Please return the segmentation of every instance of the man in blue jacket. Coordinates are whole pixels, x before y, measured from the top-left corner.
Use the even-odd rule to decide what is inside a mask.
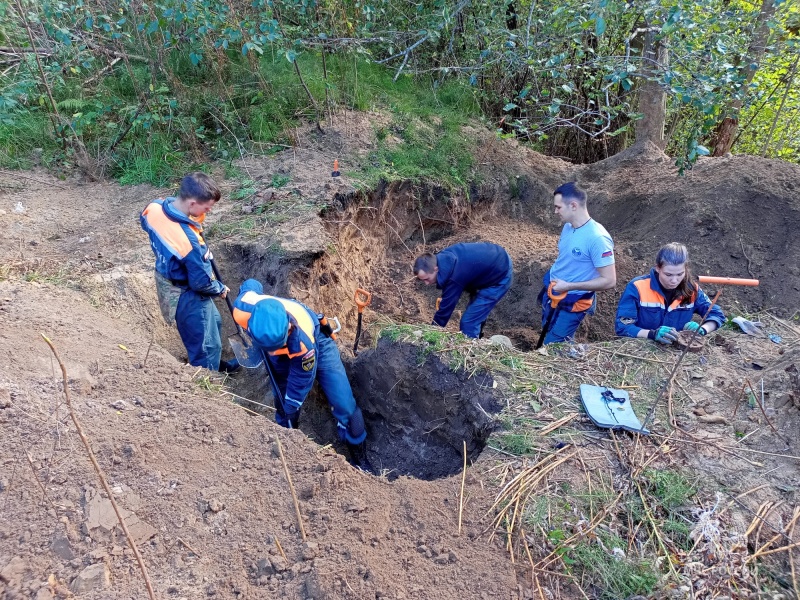
[[[505,249],[498,245],[486,242],[456,244],[446,248],[435,255],[427,253],[418,257],[413,266],[413,271],[417,278],[428,285],[434,284],[442,290],[441,302],[432,323],[443,327],[447,324],[464,290],[470,294],[470,301],[460,321],[460,331],[468,337],[477,338],[481,336],[484,324],[490,312],[510,288],[513,280],[513,267],[511,259]]]
[[[354,465],[366,471],[372,470],[366,456],[365,441],[367,435],[362,413],[356,404],[336,343],[330,336],[330,328],[321,326],[320,316],[304,305],[294,300],[265,295],[261,283],[249,278],[242,285],[234,305],[233,317],[236,322],[249,332],[254,342],[262,349],[269,364],[281,397],[275,397],[276,423],[287,428],[297,428],[301,408],[316,379],[318,379],[336,420],[340,439],[347,443]]]
[[[149,235],[151,246],[156,258],[155,269],[156,286],[162,313],[168,324],[175,323],[188,354],[189,364],[217,371],[232,372],[239,368],[237,360],[221,361],[221,317],[213,301],[215,297],[225,298],[229,289],[214,277],[210,261],[212,255],[203,237],[202,221],[221,196],[220,190],[209,176],[201,172],[187,174],[182,180],[178,197],[153,200],[140,215],[141,226]]]

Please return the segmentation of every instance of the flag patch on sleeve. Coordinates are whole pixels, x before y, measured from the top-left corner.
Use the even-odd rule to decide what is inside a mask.
[[[610,251],[603,252],[601,256],[604,258],[609,257],[613,255],[613,251],[612,250],[608,250]]]

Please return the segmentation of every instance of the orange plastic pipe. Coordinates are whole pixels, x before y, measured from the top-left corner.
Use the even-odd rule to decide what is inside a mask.
[[[700,275],[698,278],[700,283],[736,285],[747,286],[759,286],[759,280],[755,279],[746,279],[725,277],[705,276]]]

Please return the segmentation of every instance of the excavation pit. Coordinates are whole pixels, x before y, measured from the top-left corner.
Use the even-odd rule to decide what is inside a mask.
[[[531,350],[538,336],[536,297],[544,270],[552,259],[541,252],[544,247],[556,248],[556,238],[535,224],[498,213],[494,200],[476,198],[471,204],[459,204],[439,193],[405,184],[391,184],[371,193],[342,196],[319,215],[305,215],[275,231],[282,251],[274,252],[275,243],[238,247],[239,258],[230,262],[242,265],[240,277],[254,276],[265,284],[265,293],[294,298],[319,312],[338,317],[342,323],[339,344],[356,400],[365,415],[368,456],[376,470],[392,478],[405,475],[428,480],[453,475],[463,468],[465,443],[468,460],[478,458],[496,424],[495,415],[503,405],[491,374],[467,373],[421,344],[402,344],[379,338],[385,322],[430,324],[440,290],[416,280],[411,269],[415,256],[460,242],[489,241],[505,246],[514,260],[514,284],[490,315],[486,325],[486,336],[501,334],[510,338],[518,350]],[[317,386],[304,404],[299,427],[320,444],[333,444],[339,451],[347,452],[337,439],[334,419]],[[365,312],[359,354],[354,358],[352,350],[358,315],[353,296],[358,287],[372,292],[372,303]],[[248,374],[240,393],[254,399],[270,397],[265,372]],[[446,328],[455,334],[469,295],[464,293]]]

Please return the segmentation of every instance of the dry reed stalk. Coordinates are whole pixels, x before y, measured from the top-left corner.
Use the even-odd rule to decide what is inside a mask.
[[[467,464],[467,454],[466,441],[463,439],[463,465],[460,492],[458,520],[458,535],[461,535],[464,500],[464,493]]]
[[[795,594],[796,598],[800,599],[800,584],[799,586],[796,573],[794,557],[791,549],[789,549],[789,561],[791,569],[791,574],[793,587]],[[788,534],[791,538],[794,534],[796,520],[793,520],[793,522],[788,530]],[[796,513],[799,507],[795,507],[795,511]]]
[[[284,560],[288,562],[288,559],[277,536],[275,536],[275,544],[279,552]]]
[[[297,497],[287,464],[279,437],[276,435],[276,441],[284,471],[289,486],[293,501],[299,528],[304,542],[306,539],[306,535],[304,527]]]
[[[509,508],[516,505],[523,493],[538,483],[551,471],[561,464],[575,455],[578,451],[574,449],[571,453],[556,459],[557,455],[549,456],[531,467],[524,470],[507,484],[499,494],[495,502],[486,513],[487,515],[497,508],[497,506],[505,500],[509,500],[509,504],[498,512],[497,516],[492,520],[492,525],[496,528],[508,514]],[[513,520],[511,524],[513,530]]]
[[[764,551],[758,554],[754,554],[748,557],[745,562],[748,563],[752,562],[754,560],[763,556],[771,555],[777,553],[787,551],[800,546],[800,541],[785,546],[770,550]]]
[[[155,594],[145,564],[136,544],[125,523],[104,473],[99,465],[86,435],[72,405],[69,391],[67,370],[51,340],[42,333],[43,338],[50,348],[58,363],[62,373],[63,386],[67,407],[76,430],[85,448],[91,463],[108,497],[123,532],[140,568],[149,596],[152,600],[156,599]]]
[[[793,529],[800,515],[800,507],[795,507],[792,518],[782,532],[779,532],[768,541],[761,546],[754,554],[757,554],[767,549],[772,544],[782,537],[786,537],[789,528]],[[776,509],[780,504],[780,503],[774,506]],[[762,519],[762,526],[764,521]],[[789,539],[791,541],[790,536]]]
[[[594,530],[623,497],[624,492],[619,492],[617,496],[599,513],[586,529],[576,533],[562,541],[558,547],[562,548],[566,547],[571,543],[581,537],[586,535]],[[559,557],[558,548],[536,563],[536,569],[541,570]]]
[[[573,413],[563,417],[552,423],[538,432],[540,436],[544,436],[557,429],[564,425],[573,419],[578,416],[578,413]]]
[[[768,501],[761,504],[756,512],[754,517],[745,533],[745,538],[749,537],[758,526],[762,522],[769,507],[772,503]]]
[[[187,548],[190,552],[194,554],[198,557],[202,556],[195,550],[184,540],[180,537],[177,537],[177,541]]]

